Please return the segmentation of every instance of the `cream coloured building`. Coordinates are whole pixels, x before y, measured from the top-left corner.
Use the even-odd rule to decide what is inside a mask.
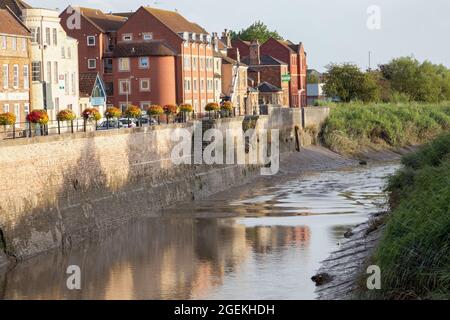
[[[58,11],[49,9],[31,8],[22,9],[22,20],[31,32],[31,71],[32,85],[31,104],[33,109],[47,109],[51,120],[55,120],[58,112],[65,109],[72,109],[79,117],[81,111],[79,105],[78,43],[76,39],[69,37],[61,26]]]

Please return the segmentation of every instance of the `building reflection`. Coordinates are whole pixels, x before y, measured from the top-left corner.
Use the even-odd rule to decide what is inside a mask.
[[[0,274],[0,298],[9,299],[186,299],[207,297],[210,292],[223,284],[227,276],[240,273],[249,259],[253,259],[257,256],[267,256],[274,252],[282,255],[286,248],[294,247],[307,251],[312,233],[307,226],[265,226],[247,227],[235,219],[212,219],[148,218],[137,221],[108,235],[65,253],[60,251],[43,255],[21,263],[7,273]],[[82,271],[82,291],[69,291],[66,287],[66,268],[70,265],[79,265]]]

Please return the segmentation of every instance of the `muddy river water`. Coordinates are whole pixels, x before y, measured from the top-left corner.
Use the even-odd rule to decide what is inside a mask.
[[[398,168],[397,164],[381,165],[318,173],[270,186],[261,186],[238,197],[215,196],[191,205],[179,205],[155,217],[143,217],[129,223],[111,233],[72,249],[63,251],[59,249],[19,263],[9,270],[0,272],[0,299],[312,299],[316,297],[314,284],[310,279],[330,253],[338,247],[348,229],[365,221],[370,213],[380,210],[385,203],[384,187],[388,176]],[[72,265],[79,266],[81,273],[81,290],[68,290],[66,282],[68,277],[67,268]]]

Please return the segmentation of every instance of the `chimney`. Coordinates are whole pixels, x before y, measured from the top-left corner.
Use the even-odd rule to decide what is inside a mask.
[[[222,37],[221,39],[224,44],[229,48],[232,46],[231,41],[231,35],[229,30],[225,29],[223,33],[222,32]]]
[[[261,64],[260,49],[260,45],[258,40],[255,40],[251,42],[249,50],[250,56],[250,65],[259,65]]]
[[[217,53],[219,50],[219,41],[218,34],[215,32],[212,33],[212,38],[214,49]]]

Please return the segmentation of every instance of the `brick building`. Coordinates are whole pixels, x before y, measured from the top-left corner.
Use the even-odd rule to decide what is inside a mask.
[[[30,32],[20,20],[9,10],[0,9],[0,60],[1,72],[0,95],[0,113],[7,112],[15,113],[17,123],[26,122],[25,118],[30,109],[31,66],[30,53]]]
[[[307,85],[306,81],[307,63],[306,54],[302,43],[295,44],[288,40],[287,41],[270,38],[259,48],[261,56],[268,56],[284,63],[289,67],[285,75],[290,75],[289,88],[289,101],[288,105],[292,107],[305,107],[307,102]],[[232,42],[233,47],[238,48],[243,56],[246,58],[250,57],[252,43],[250,42],[237,39]],[[281,86],[270,81],[264,80],[266,81],[281,88]],[[245,58],[244,61],[248,61]]]

